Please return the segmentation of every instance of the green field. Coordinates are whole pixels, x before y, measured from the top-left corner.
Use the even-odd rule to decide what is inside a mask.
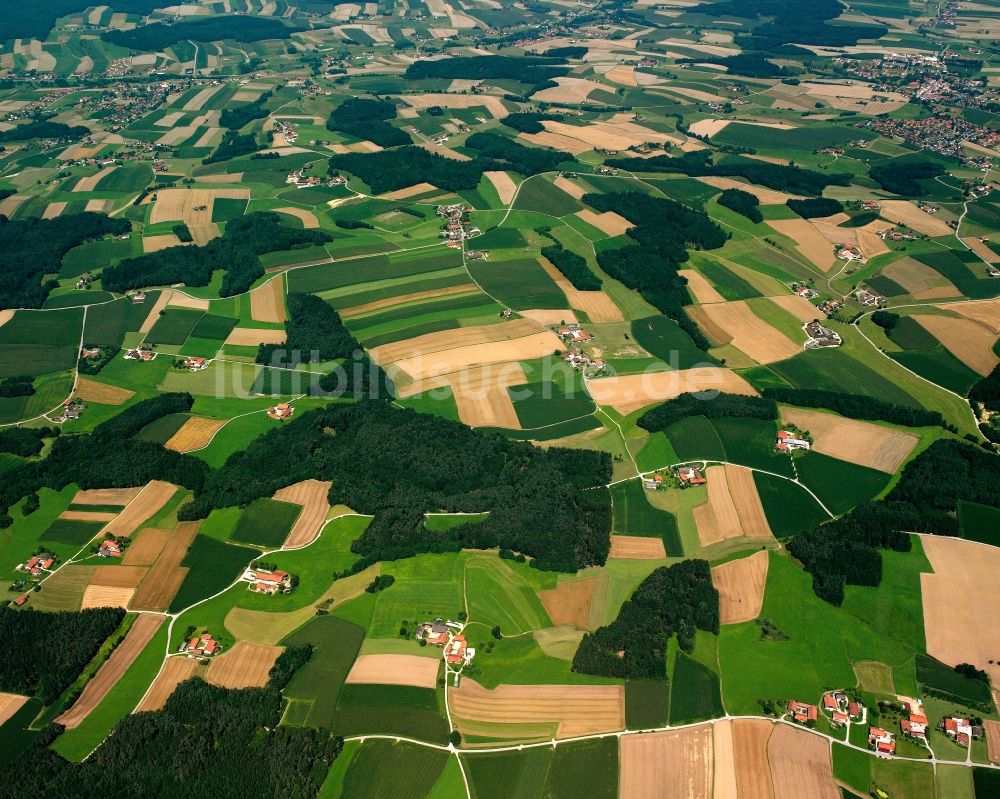
[[[712,670],[685,653],[679,651],[675,664],[670,689],[670,724],[677,725],[714,718],[724,715],[719,678]]]
[[[46,529],[39,538],[42,543],[65,544],[81,547],[97,535],[100,530],[105,526],[105,522],[62,519],[55,519]]]
[[[664,681],[650,680],[628,680],[625,684],[625,705],[626,727],[630,729],[648,729],[661,727],[667,724],[670,707],[670,684]]]
[[[661,315],[634,320],[631,324],[631,331],[635,341],[651,354],[665,363],[672,369],[685,369],[714,362],[713,358],[695,345],[690,336],[683,331],[675,321]]]
[[[352,759],[343,778],[342,797],[369,797],[373,799],[423,799],[428,796],[449,757],[447,753],[405,742],[374,740],[363,743]]]
[[[351,685],[343,685],[340,692],[335,716],[332,722],[332,731],[338,735],[349,736],[376,733],[405,736],[437,743],[444,743],[450,731],[446,722],[435,690],[405,686],[379,685]]]
[[[795,464],[799,479],[815,493],[831,512],[841,514],[860,504],[873,498],[889,483],[890,475],[876,470],[842,461],[816,452],[811,452],[795,459]]]
[[[614,517],[614,530],[615,534],[655,537],[662,538],[668,556],[678,557],[683,554],[676,519],[672,514],[654,507],[650,504],[645,495],[645,491],[639,480],[629,480],[611,485],[612,502]]]
[[[963,537],[996,546],[1000,544],[1000,508],[959,500],[958,513]]]
[[[259,546],[266,549],[273,549],[281,546],[302,510],[302,506],[292,503],[279,501],[268,498],[260,498],[249,504],[241,515],[231,536],[231,540],[243,543]]]
[[[170,606],[170,611],[174,612],[207,598],[223,590],[235,580],[257,554],[256,550],[223,542],[208,536],[199,534],[195,538],[180,565],[190,568]]]
[[[759,472],[754,472],[754,481],[769,525],[775,537],[781,538],[812,529],[830,518],[811,496],[800,486],[791,481]]]
[[[146,425],[135,437],[136,439],[163,445],[179,430],[190,417],[188,414],[177,413],[164,416]]]
[[[185,342],[201,319],[205,315],[204,311],[186,308],[167,308],[162,313],[146,337],[146,343],[157,345],[179,345]]]
[[[539,263],[533,259],[524,258],[515,260],[499,261],[480,261],[469,264],[469,272],[477,283],[489,294],[513,310],[536,309],[562,309],[567,307],[568,301]]]

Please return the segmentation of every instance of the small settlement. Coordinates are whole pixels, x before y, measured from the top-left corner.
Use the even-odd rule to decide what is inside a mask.
[[[178,651],[181,653],[186,653],[189,658],[196,657],[210,657],[215,655],[221,650],[221,646],[215,641],[210,633],[206,632],[200,636],[196,636],[181,643]]]
[[[444,651],[444,659],[450,665],[460,667],[470,664],[476,653],[476,648],[468,646],[467,640],[462,633],[463,625],[453,621],[444,621],[439,618],[431,622],[424,622],[419,625],[415,635],[416,639],[426,641],[427,644],[442,647]]]
[[[249,583],[248,590],[269,595],[281,593],[290,593],[294,587],[293,576],[286,572],[280,570],[258,569],[249,569],[242,574],[241,579]]]

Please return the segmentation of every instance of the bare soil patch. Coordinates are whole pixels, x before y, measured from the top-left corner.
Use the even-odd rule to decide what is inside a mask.
[[[587,578],[567,581],[559,583],[556,588],[538,591],[538,597],[554,625],[574,627],[579,630],[591,630],[591,607],[598,576]]]
[[[288,207],[275,208],[274,211],[292,216],[302,221],[304,228],[309,229],[319,228],[320,224],[317,218],[313,212],[299,208],[290,206]]]
[[[199,664],[197,660],[180,655],[168,657],[150,688],[134,712],[156,711],[162,709],[178,685],[196,674],[199,670]]]
[[[773,799],[774,795],[770,769],[767,754],[767,745],[774,726],[772,722],[761,719],[740,719],[733,721],[732,735],[733,739],[733,751],[737,785],[737,795],[743,799]]]
[[[790,238],[796,243],[796,249],[815,266],[826,273],[835,263],[835,255],[832,244],[814,227],[805,219],[789,219],[787,220],[768,220],[767,224],[777,232]]]
[[[29,697],[10,693],[0,693],[0,727],[5,723],[28,701]]]
[[[787,311],[804,323],[807,323],[820,317],[821,314],[816,306],[813,306],[808,300],[801,296],[797,295],[781,295],[768,298],[784,310]]]
[[[42,219],[53,219],[59,216],[64,210],[67,204],[66,202],[54,202],[47,205],[42,215]]]
[[[133,624],[123,640],[100,667],[74,704],[55,721],[69,729],[77,728],[103,700],[112,688],[125,673],[152,638],[166,618],[161,615],[142,614]]]
[[[695,507],[693,513],[701,543],[706,546],[733,538],[745,537],[758,540],[774,541],[758,495],[751,470],[730,464],[714,466],[706,470],[708,485],[708,502]]]
[[[90,580],[91,586],[134,588],[141,583],[148,570],[146,566],[130,565],[121,564],[97,566]]]
[[[514,181],[508,173],[503,171],[488,171],[483,173],[486,178],[492,183],[498,194],[501,203],[506,206],[512,202],[516,192],[516,185]]]
[[[833,778],[830,748],[827,738],[784,724],[776,724],[767,746],[775,799],[839,799],[840,793]]]
[[[943,236],[950,236],[953,232],[944,220],[937,216],[929,214],[921,210],[912,202],[908,200],[885,200],[880,200],[880,215],[884,218],[911,228],[919,232],[932,237]]]
[[[456,717],[456,726],[461,732],[465,721],[519,724],[545,722],[558,724],[556,737],[561,738],[622,730],[624,726],[624,687],[619,685],[596,686],[572,685],[501,685],[493,690],[487,690],[471,679],[466,678],[450,694],[452,712]]]
[[[165,611],[174,597],[189,569],[179,566],[197,532],[200,522],[180,522],[172,533],[159,556],[136,591],[132,604],[132,609],[141,609]]]
[[[734,346],[759,363],[766,364],[783,360],[792,357],[802,351],[802,346],[792,341],[779,331],[755,315],[745,300],[732,302],[716,303],[702,306],[702,312],[717,325],[726,332]]]
[[[983,376],[989,375],[1000,360],[993,350],[996,337],[992,330],[970,319],[935,315],[920,314],[913,317],[919,324],[930,332],[950,352],[972,370]]]
[[[95,585],[88,585],[84,591],[81,604],[81,609],[105,607],[118,607],[128,609],[130,601],[136,589],[127,587]]]
[[[237,327],[232,330],[225,343],[229,345],[248,346],[256,346],[260,344],[280,344],[286,341],[287,333],[284,329],[248,328]]]
[[[679,730],[620,737],[620,761],[619,796],[623,799],[659,799],[670,796],[683,796],[689,799],[711,799],[713,788],[713,733],[711,725],[706,724]]]
[[[1000,680],[1000,663],[995,660],[995,653],[1000,650],[1000,628],[995,621],[996,609],[1000,600],[1000,589],[995,578],[1000,564],[1000,549],[971,541],[948,537],[927,535],[920,537],[925,553],[933,569],[933,574],[921,573],[921,592],[928,654],[951,666],[966,662],[975,664],[988,672],[994,685]]]
[[[206,681],[211,684],[226,688],[236,689],[254,687],[262,687],[267,683],[270,671],[279,655],[284,651],[284,647],[259,644],[240,640],[229,650],[213,658],[206,673]]]
[[[1000,334],[1000,299],[947,304],[940,307],[980,323],[988,328],[995,334]]]
[[[142,487],[134,488],[92,489],[78,491],[72,500],[73,504],[114,505],[126,506],[142,492]]]
[[[585,209],[576,213],[577,217],[600,230],[611,237],[622,235],[634,226],[631,222],[613,211],[598,213],[589,209]]]
[[[598,404],[611,406],[624,415],[654,403],[677,397],[682,393],[717,389],[724,392],[755,396],[757,392],[742,377],[723,367],[709,366],[682,370],[636,375],[617,376],[592,380],[588,384],[588,391]]]
[[[122,560],[122,566],[150,566],[156,561],[172,534],[170,530],[151,528],[146,528],[137,535],[127,550]]]
[[[734,560],[712,568],[712,580],[720,596],[720,619],[722,624],[740,623],[756,619],[760,614],[768,570],[769,556],[766,551],[761,550],[748,557]]]
[[[721,295],[701,273],[691,269],[679,270],[679,274],[687,280],[688,288],[691,293],[699,304],[725,302],[725,298]]]
[[[346,679],[347,684],[383,684],[409,686],[435,689],[440,660],[416,655],[394,654],[368,654],[359,656],[352,667]]]
[[[92,402],[111,405],[119,405],[134,396],[134,392],[129,390],[95,381],[82,376],[77,380],[76,395],[86,402]]]
[[[869,423],[818,411],[786,407],[782,408],[782,418],[811,433],[814,440],[813,449],[829,456],[892,474],[897,470],[919,441],[918,436]]]
[[[653,559],[666,559],[665,547],[661,538],[620,535],[612,535],[609,558],[642,560]]]
[[[226,424],[228,420],[213,419],[201,417],[189,417],[178,431],[164,444],[165,448],[176,452],[185,453],[201,449],[208,445],[218,431]]]
[[[298,504],[303,508],[284,543],[283,548],[297,548],[311,543],[319,533],[330,510],[327,498],[332,482],[309,479],[281,489],[274,494],[273,499]]]
[[[1000,722],[992,720],[984,720],[983,724],[987,742],[988,752],[988,757],[991,763],[1000,764]],[[2,723],[2,712],[0,712],[0,723]]]
[[[256,321],[282,323],[287,319],[285,308],[284,285],[284,278],[280,275],[257,287],[250,292],[251,308],[251,316]]]
[[[120,536],[129,536],[159,511],[173,496],[178,489],[173,485],[162,481],[150,481],[106,529],[107,532]]]

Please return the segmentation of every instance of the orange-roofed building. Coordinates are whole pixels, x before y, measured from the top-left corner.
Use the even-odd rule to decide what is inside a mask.
[[[818,710],[817,706],[801,702],[792,699],[788,704],[788,711],[791,715],[793,720],[801,724],[805,724],[811,722],[815,722],[818,717]]]
[[[280,403],[275,406],[267,409],[267,415],[273,419],[279,420],[286,419],[292,416],[294,409],[289,403]]]

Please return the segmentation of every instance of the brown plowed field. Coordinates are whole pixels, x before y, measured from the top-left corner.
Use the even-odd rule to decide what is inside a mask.
[[[773,799],[774,794],[768,757],[768,741],[775,725],[769,721],[761,719],[742,719],[733,721],[733,750],[737,784],[737,792],[740,799]]]
[[[309,479],[281,489],[274,494],[273,499],[300,505],[304,508],[296,520],[283,545],[284,548],[295,548],[307,545],[315,539],[323,525],[330,508],[327,498],[332,482]]]
[[[250,292],[251,308],[251,315],[254,321],[283,323],[287,318],[285,308],[284,285],[284,279],[282,275],[278,275]]]
[[[0,727],[5,723],[28,701],[29,697],[10,693],[0,693]]]
[[[591,609],[598,577],[594,576],[589,578],[560,582],[555,589],[540,590],[536,594],[555,626],[570,626],[580,630],[591,630]]]
[[[75,393],[78,397],[86,402],[93,402],[103,404],[120,405],[135,395],[133,391],[101,383],[81,376],[78,380]]]
[[[125,673],[153,637],[165,619],[162,615],[142,614],[135,621],[124,638],[87,684],[80,696],[69,709],[57,718],[56,722],[70,729],[74,729],[82,723],[107,695],[112,688]]]
[[[148,566],[153,564],[159,556],[167,542],[172,534],[170,530],[148,528],[141,531],[131,543],[122,560],[122,566]]]
[[[691,269],[679,270],[678,273],[687,280],[689,290],[696,302],[700,304],[725,302],[725,298],[721,295],[701,273]]]
[[[694,508],[693,513],[701,543],[707,546],[732,538],[745,537],[761,540],[774,540],[758,495],[751,470],[730,464],[723,466],[713,466],[706,471],[708,486],[708,502]]]
[[[984,720],[983,723],[988,749],[988,757],[991,763],[996,764],[1000,764],[1000,722],[992,720]],[[0,712],[0,723],[2,723],[2,712]]]
[[[840,799],[840,794],[833,776],[829,741],[825,737],[795,728],[788,724],[777,724],[770,737],[767,748],[775,799]]]
[[[207,682],[225,688],[235,689],[254,687],[262,687],[267,683],[269,672],[279,655],[284,651],[284,647],[259,644],[239,640],[232,649],[214,657],[208,667],[206,678]]]
[[[687,799],[711,799],[713,789],[713,734],[711,725],[706,724],[681,730],[624,736],[620,740],[619,799],[664,799],[675,796]]]
[[[758,551],[753,555],[716,566],[711,569],[713,583],[719,593],[720,605],[720,623],[725,624],[739,623],[754,620],[759,616],[763,600],[768,570],[769,556],[766,551]]]
[[[126,587],[97,585],[91,584],[84,589],[81,605],[81,609],[105,607],[118,607],[127,609],[136,588]]]
[[[892,474],[897,470],[919,441],[919,436],[872,424],[818,411],[787,407],[782,407],[781,418],[812,434],[814,441],[812,449],[829,456]]]
[[[929,535],[920,537],[925,553],[933,569],[933,574],[920,574],[924,623],[928,654],[951,666],[961,663],[973,663],[986,670],[994,684],[1000,683],[1000,663],[995,657],[1000,648],[1000,627],[995,620],[996,608],[1000,607],[1000,586],[996,579],[1000,565],[1000,549],[971,541],[947,537]]]
[[[46,220],[55,218],[61,215],[67,204],[67,202],[52,202],[47,205],[43,213],[41,218]]]
[[[749,383],[734,372],[723,367],[709,366],[681,370],[595,379],[588,382],[588,391],[598,404],[610,406],[624,415],[654,403],[674,398],[685,392],[695,392],[717,389],[724,392],[753,396],[757,393]]]
[[[106,528],[107,532],[119,536],[129,536],[163,508],[166,503],[173,497],[177,490],[175,486],[169,483],[154,480],[147,484],[140,492]]]
[[[114,512],[84,511],[72,510],[67,510],[59,515],[59,519],[84,521],[105,522],[113,521],[118,514]]]
[[[217,432],[226,424],[227,420],[212,419],[201,417],[189,417],[181,427],[163,446],[167,449],[182,453],[190,452],[204,448],[209,444]]]
[[[199,664],[197,660],[180,655],[168,657],[162,667],[160,672],[147,693],[134,712],[156,711],[162,709],[178,685],[196,674],[199,670]]]
[[[718,346],[729,344],[732,337],[710,317],[705,311],[705,307],[701,305],[692,305],[685,308],[686,312],[702,331],[713,345]]]
[[[972,370],[983,376],[988,376],[1000,361],[993,349],[996,339],[995,333],[987,327],[969,319],[948,317],[939,315],[920,314],[912,316],[919,324],[930,332],[950,352]]]
[[[782,333],[754,314],[749,305],[744,301],[717,303],[701,306],[701,312],[727,333],[731,340],[731,344],[759,363],[766,364],[788,359],[802,351],[802,346],[792,341]]]
[[[112,505],[127,506],[143,490],[142,486],[133,488],[93,489],[78,491],[72,500],[72,504],[101,505]]]
[[[737,799],[738,793],[735,757],[733,744],[734,724],[732,720],[724,719],[713,724],[714,784],[712,799]]]
[[[107,565],[97,566],[90,580],[90,586],[120,587],[135,588],[141,583],[148,570],[146,566],[126,565]]]
[[[368,654],[359,656],[352,667],[346,679],[347,684],[382,684],[408,686],[432,689],[436,687],[437,675],[441,660],[416,655],[394,654]]]
[[[642,560],[649,559],[666,559],[665,547],[661,538],[623,535],[612,535],[609,558]]]
[[[557,738],[623,730],[624,726],[624,687],[616,685],[599,686],[567,685],[501,685],[493,690],[487,690],[470,678],[462,679],[460,686],[449,693],[452,713],[459,718],[456,722],[458,729],[462,729],[462,719],[477,722],[524,724],[546,722],[558,724]]]
[[[197,533],[200,522],[181,522],[173,532],[160,555],[137,590],[132,600],[131,608],[165,611],[174,597],[188,571],[188,567],[181,567],[180,563]]]

